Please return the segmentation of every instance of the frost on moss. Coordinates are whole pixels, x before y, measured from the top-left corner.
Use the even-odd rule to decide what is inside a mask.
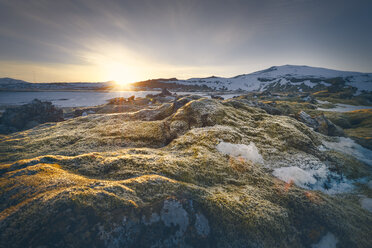
[[[174,103],[130,113],[89,115],[54,124],[46,124],[30,130],[3,137],[0,142],[1,161],[0,170],[0,247],[25,247],[29,246],[66,247],[72,246],[89,247],[275,247],[309,247],[320,242],[329,231],[337,237],[339,247],[368,247],[371,243],[370,227],[372,223],[372,215],[362,207],[358,195],[361,190],[370,199],[372,192],[363,182],[371,180],[369,167],[351,156],[347,158],[337,151],[318,149],[322,144],[333,140],[313,131],[303,124],[290,117],[270,115],[237,99],[222,101],[189,98],[181,107]],[[355,182],[354,189],[346,194],[327,195],[313,187],[314,180],[323,184],[348,180]],[[297,186],[284,176],[282,181],[273,176],[273,172],[288,167],[299,167],[303,176]]]
[[[247,160],[249,160],[256,163],[264,163],[263,159],[257,148],[253,142],[252,141],[249,145],[241,144],[234,144],[226,142],[221,142],[216,146],[217,150],[223,154],[231,155],[232,156],[237,157],[241,157]]]

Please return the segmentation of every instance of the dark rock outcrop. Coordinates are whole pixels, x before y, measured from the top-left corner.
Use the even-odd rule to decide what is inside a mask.
[[[161,94],[160,92],[159,96],[164,96],[162,97],[168,96],[172,96],[172,94],[167,88],[163,88]]]
[[[265,103],[256,101],[252,101],[250,105],[253,107],[261,108],[261,109],[265,110],[268,114],[275,115],[281,115],[284,113],[274,106],[276,106],[276,104],[275,102]]]
[[[315,129],[319,126],[319,123],[304,111],[300,111],[297,115],[298,116],[296,116],[298,120],[306,124],[306,125]]]
[[[333,123],[323,115],[320,115],[315,118],[318,124],[318,127],[314,129],[316,131],[326,135],[333,136],[345,136],[343,129]]]
[[[23,130],[27,129],[32,128],[40,124],[48,122],[54,122],[63,121],[63,110],[56,108],[51,102],[45,101],[45,102],[35,99],[31,102],[18,107],[6,109],[1,117],[0,122],[1,126],[0,131],[2,133],[9,133]]]
[[[343,129],[333,123],[323,115],[317,116],[314,118],[309,115],[305,112],[304,111],[300,111],[300,112],[296,114],[295,118],[308,126],[312,128],[316,131],[325,135],[332,136],[345,136]]]
[[[218,95],[211,95],[211,98],[214,99],[220,100],[224,100],[224,98]]]

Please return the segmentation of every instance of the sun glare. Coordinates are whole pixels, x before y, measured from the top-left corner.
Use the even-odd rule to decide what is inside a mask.
[[[122,89],[126,89],[130,88],[130,84],[136,81],[137,76],[134,70],[131,70],[131,68],[121,63],[109,63],[105,66],[106,72],[106,78],[115,82],[117,86],[118,87]]]

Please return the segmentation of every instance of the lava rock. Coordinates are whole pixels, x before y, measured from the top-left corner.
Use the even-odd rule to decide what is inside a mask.
[[[315,129],[319,126],[319,123],[304,111],[301,110],[296,116],[296,119],[306,124],[306,125]]]
[[[315,128],[315,132],[316,131],[329,136],[345,136],[345,134],[342,128],[336,125],[329,120],[323,115],[319,115],[321,116],[317,116],[315,119],[318,123],[319,124],[317,128]]]
[[[63,121],[63,110],[56,108],[51,102],[45,101],[45,102],[35,99],[31,102],[18,107],[10,108],[6,109],[2,116],[0,120],[0,124],[3,125],[0,131],[3,133],[8,133],[28,129],[36,126],[36,125],[48,122],[54,122]]]

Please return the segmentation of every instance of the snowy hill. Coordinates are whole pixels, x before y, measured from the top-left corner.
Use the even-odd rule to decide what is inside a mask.
[[[177,80],[176,78],[166,79],[155,79],[134,83],[133,86],[139,90],[148,90],[157,89],[165,87],[175,91],[209,91],[213,90],[222,91],[249,91],[296,92],[311,92],[329,89],[336,91],[343,90],[343,88],[353,88],[355,95],[359,94],[363,92],[372,92],[372,73],[365,73],[333,70],[329,69],[305,66],[286,65],[282,66],[274,66],[267,69],[249,74],[245,74],[229,78],[211,76],[207,78],[192,78],[185,80]],[[0,90],[5,91],[44,91],[83,90],[105,90],[110,89],[115,90],[111,82],[95,83],[30,83],[20,80],[8,78],[0,78]]]
[[[77,82],[79,83],[30,83],[25,81],[9,78],[0,78],[0,90],[3,91],[44,91],[42,90],[48,91],[52,91],[75,90],[99,90],[104,89],[111,86],[112,84],[111,82],[93,83]]]
[[[290,90],[297,91],[308,91],[321,90],[331,86],[344,87],[352,87],[356,89],[356,93],[360,93],[363,91],[372,91],[372,73],[365,73],[342,71],[314,67],[304,66],[285,65],[283,66],[274,66],[265,70],[259,71],[249,74],[245,74],[229,78],[218,77],[198,78],[193,78],[186,80],[163,81],[166,83],[175,83],[185,85],[196,85],[203,86],[203,85],[216,90],[230,90],[234,91],[238,90],[249,91],[263,91],[267,90],[276,91],[286,91]]]
[[[21,89],[28,88],[32,86],[32,84],[21,80],[18,80],[10,78],[0,78],[0,89]]]

